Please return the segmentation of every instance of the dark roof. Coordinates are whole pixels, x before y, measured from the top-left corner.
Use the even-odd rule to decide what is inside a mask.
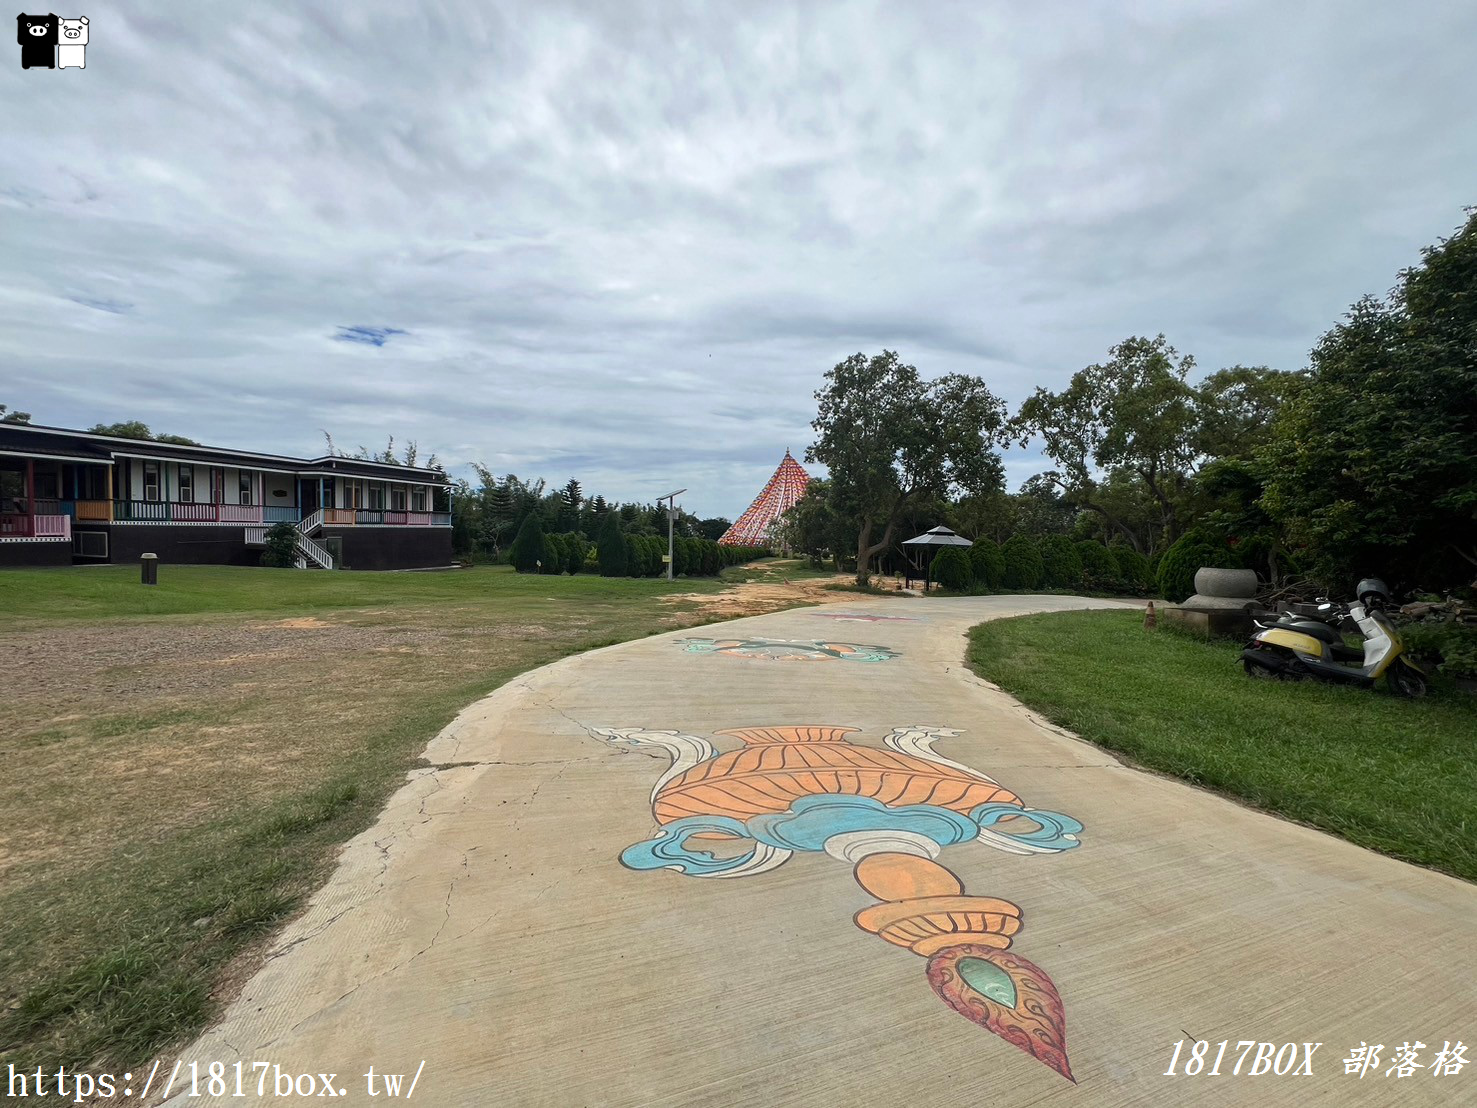
[[[201,445],[188,445],[107,435],[31,424],[0,424],[0,449],[47,456],[66,455],[97,458],[100,463],[110,462],[115,455],[136,455],[248,468],[274,468],[297,472],[321,471],[386,479],[397,477],[425,483],[443,483],[449,479],[442,470],[336,456],[306,459]]]

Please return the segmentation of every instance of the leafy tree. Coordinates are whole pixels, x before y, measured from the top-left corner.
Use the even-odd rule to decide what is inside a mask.
[[[969,552],[975,583],[988,588],[1004,588],[1005,574],[1005,560],[1000,545],[991,539],[986,538],[975,541]]]
[[[1002,547],[1004,565],[1002,583],[1005,588],[1032,590],[1040,587],[1044,576],[1044,564],[1039,550],[1035,541],[1023,535],[1017,535],[1008,540]]]
[[[169,434],[153,434],[147,425],[140,421],[134,420],[109,424],[97,424],[89,429],[89,433],[130,439],[152,441],[182,445],[201,445],[194,440],[181,436]]]
[[[1162,334],[1152,339],[1133,336],[1110,349],[1110,360],[1078,371],[1060,394],[1039,387],[1024,403],[1010,426],[1023,446],[1036,434],[1045,440],[1045,453],[1062,468],[1042,475],[1081,508],[1098,514],[1136,549],[1143,549],[1149,541],[1116,516],[1097,496],[1097,471],[1123,468],[1135,474],[1159,506],[1163,531],[1172,538],[1177,532],[1178,503],[1196,457],[1195,433],[1200,419],[1199,397],[1187,379],[1195,360],[1189,355],[1181,357]]]
[[[1002,486],[1003,471],[998,455],[990,450],[1004,421],[1004,406],[978,378],[954,374],[924,382],[915,367],[901,362],[895,352],[885,350],[870,359],[858,352],[826,373],[826,385],[815,394],[819,411],[812,425],[818,440],[807,450],[807,461],[824,463],[829,468],[831,508],[852,522],[857,538],[857,584],[869,583],[872,559],[892,545],[899,521],[918,500],[961,491],[979,493]]]
[[[808,556],[817,568],[827,559],[835,559],[839,565],[840,552],[854,549],[856,540],[854,525],[836,509],[831,493],[830,482],[823,478],[813,478],[804,494],[780,520],[775,535],[777,545]]]
[[[622,532],[620,514],[615,511],[607,511],[601,518],[598,525],[597,540],[599,567],[600,574],[605,577],[625,577],[628,572],[628,560]]]
[[[722,517],[713,517],[699,521],[698,530],[702,538],[715,541],[721,538],[732,526],[732,521]]]
[[[1196,448],[1199,454],[1211,459],[1228,458],[1248,459],[1265,446],[1275,419],[1282,407],[1308,380],[1307,373],[1278,371],[1265,367],[1232,366],[1210,375],[1198,386],[1199,424],[1196,430]]]
[[[514,541],[511,552],[513,564],[518,573],[539,573],[539,563],[548,561],[545,537],[541,521],[537,513],[530,513],[525,518]]]
[[[1053,588],[1077,588],[1081,582],[1083,575],[1083,561],[1073,541],[1069,537],[1057,535],[1042,539],[1039,546],[1043,567],[1043,585]]]
[[[1403,272],[1386,302],[1366,296],[1314,347],[1310,379],[1281,411],[1262,459],[1268,479],[1263,505],[1294,542],[1308,547],[1316,569],[1329,585],[1346,587],[1365,574],[1378,573],[1397,589],[1416,585],[1435,590],[1471,583],[1477,572],[1477,211],[1473,209],[1464,225],[1450,238],[1424,250],[1421,263]]]
[[[327,457],[340,457],[413,467],[418,465],[419,445],[413,440],[408,440],[403,455],[396,452],[394,435],[388,437],[384,451],[373,452],[361,445],[352,453],[337,447],[330,432],[321,430],[326,442]],[[436,455],[432,454],[427,460],[423,468],[442,470],[442,466]]]
[[[29,424],[32,418],[31,413],[11,409],[0,403],[0,423]]]

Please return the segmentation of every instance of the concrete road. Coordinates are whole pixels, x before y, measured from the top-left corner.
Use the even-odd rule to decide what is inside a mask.
[[[344,848],[340,867],[216,1027],[183,1053],[204,1075],[209,1062],[242,1063],[250,1095],[268,1062],[265,1102],[287,1103],[280,1075],[328,1074],[350,1103],[384,1103],[386,1072],[429,1105],[1376,1105],[1477,1104],[1477,887],[1412,867],[1139,770],[1050,727],[962,667],[965,629],[981,620],[1041,610],[1112,606],[1111,602],[1038,597],[874,600],[748,618],[595,651],[533,672],[469,708],[427,748],[429,767],[412,775],[373,828]],[[1443,1044],[1462,1040],[1474,1061],[1454,1074],[1428,1068]],[[1403,1043],[1420,1041],[1419,1070],[1387,1073]],[[1383,1046],[1363,1076],[1345,1071],[1360,1044]],[[234,1097],[174,1098],[173,1104],[243,1103]]]

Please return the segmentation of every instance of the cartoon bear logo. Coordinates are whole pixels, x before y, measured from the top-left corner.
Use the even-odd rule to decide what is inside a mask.
[[[59,21],[59,43],[57,53],[57,67],[61,69],[72,67],[85,68],[85,52],[88,39],[88,30],[89,22],[86,16],[73,19],[63,17]]]
[[[59,43],[58,28],[58,17],[53,14],[43,15],[19,14],[18,19],[17,41],[22,47],[22,69],[37,67],[55,69],[55,48]]]

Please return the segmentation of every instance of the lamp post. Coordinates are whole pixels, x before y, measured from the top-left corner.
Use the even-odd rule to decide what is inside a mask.
[[[675,496],[688,490],[684,488],[657,499],[659,504],[664,501],[669,502],[667,511],[669,527],[669,539],[667,561],[667,579],[670,581],[674,580],[674,546],[673,529],[677,512],[675,508]]]

